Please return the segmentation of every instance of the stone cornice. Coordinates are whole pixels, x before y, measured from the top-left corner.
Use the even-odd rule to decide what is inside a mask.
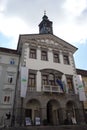
[[[54,35],[48,34],[30,34],[26,35],[20,35],[19,45],[20,44],[28,43],[35,46],[39,46],[48,48],[52,48],[54,50],[62,50],[64,52],[68,52],[66,51],[74,53],[77,49],[77,48],[68,43],[63,40],[59,38]],[[47,41],[48,39],[48,43]]]

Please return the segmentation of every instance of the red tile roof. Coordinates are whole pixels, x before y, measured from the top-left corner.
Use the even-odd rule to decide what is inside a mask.
[[[76,68],[77,74],[79,74],[83,76],[87,76],[87,70],[77,69]]]
[[[2,52],[14,54],[18,54],[17,50],[6,48],[0,47],[0,52]]]

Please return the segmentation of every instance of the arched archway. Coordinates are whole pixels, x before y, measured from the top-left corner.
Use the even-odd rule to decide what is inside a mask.
[[[78,119],[77,120],[79,112],[79,110],[78,112],[77,106],[75,102],[70,100],[70,102],[69,100],[66,104],[66,117],[70,119],[72,119],[70,118],[74,116],[77,121]]]
[[[39,101],[36,99],[33,99],[29,100],[26,104],[25,113],[25,117],[29,117],[33,122],[33,124],[36,117],[40,117],[40,109],[41,105]]]
[[[48,101],[47,106],[47,120],[48,124],[53,125],[58,125],[60,122],[60,115],[59,111],[60,109],[60,105],[58,101],[53,99],[53,100]]]
[[[66,112],[67,110],[66,114],[70,114],[71,116],[74,115],[75,115],[75,103],[72,101],[68,101],[66,104]]]

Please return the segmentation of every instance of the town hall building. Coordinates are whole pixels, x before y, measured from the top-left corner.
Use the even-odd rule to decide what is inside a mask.
[[[20,56],[19,61],[19,66],[15,98],[15,103],[14,108],[13,115],[15,115],[15,124],[26,124],[26,119],[30,119],[32,125],[36,124],[36,119],[39,119],[39,123],[41,124],[56,125],[64,124],[64,122],[67,117],[70,119],[70,117],[74,116],[76,120],[77,123],[80,124],[84,122],[83,106],[81,101],[79,100],[78,89],[78,83],[76,77],[77,73],[76,72],[75,64],[73,56],[77,49],[76,47],[61,39],[53,34],[53,25],[52,21],[50,21],[46,15],[45,13],[39,25],[39,34],[28,34],[20,35],[19,38],[18,42],[17,51],[18,52]],[[22,76],[22,72],[24,75],[26,71],[26,75],[25,75],[26,79],[21,80]],[[21,87],[23,87],[22,83],[25,84],[26,89]],[[24,91],[26,93],[22,96],[21,93],[23,94]],[[27,87],[26,84],[26,80],[27,82]]]

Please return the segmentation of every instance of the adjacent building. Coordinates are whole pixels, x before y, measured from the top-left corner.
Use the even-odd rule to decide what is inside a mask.
[[[17,50],[15,50],[4,48],[0,48],[0,125],[2,122],[3,117],[6,118],[6,113],[11,112],[11,113],[13,112],[14,100],[15,91],[17,78],[18,68],[19,56],[17,52]]]
[[[86,101],[83,102],[84,111],[86,123],[87,123],[87,70],[77,69],[76,68],[77,74],[78,74],[82,76],[82,79],[84,87],[86,97]]]
[[[76,78],[77,74],[75,66],[73,54],[76,52],[77,48],[56,36],[53,33],[52,21],[50,21],[46,15],[45,13],[40,24],[39,25],[39,34],[28,34],[20,35],[19,37],[17,51],[20,55],[19,64],[19,72],[16,90],[16,95],[15,99],[16,101],[14,106],[15,106],[14,112],[16,121],[16,125],[22,123],[22,124],[26,123],[24,119],[29,118],[32,122],[32,124],[36,124],[35,119],[38,118],[40,119],[40,123],[42,124],[46,123],[50,125],[55,125],[64,124],[64,121],[68,116],[69,120],[71,116],[75,116],[76,120],[78,124],[84,123],[84,121],[83,106],[81,101],[79,101],[78,90],[78,85],[77,80]],[[22,81],[26,83],[26,81],[25,77],[27,77],[27,89],[26,94],[23,98],[21,95],[21,91],[26,90],[21,87],[21,68],[24,68],[28,70],[28,72]]]

